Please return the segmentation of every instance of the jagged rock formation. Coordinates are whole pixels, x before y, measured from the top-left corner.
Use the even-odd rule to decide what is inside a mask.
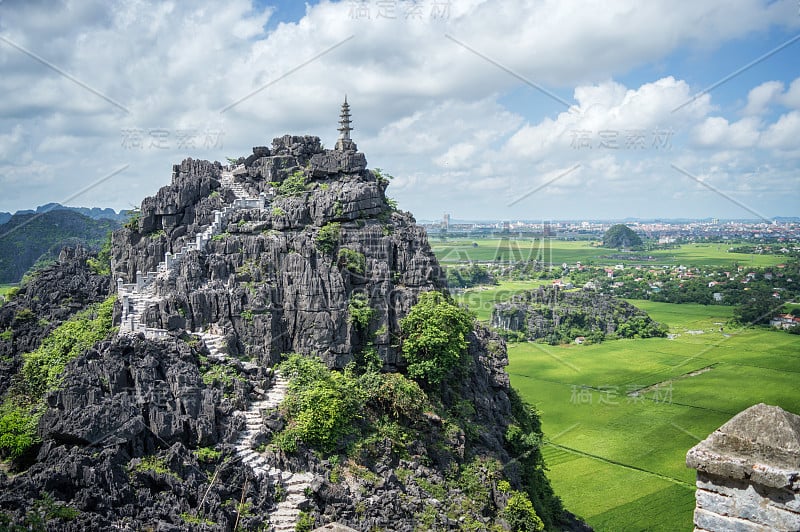
[[[565,291],[554,287],[543,287],[514,296],[509,302],[496,304],[493,310],[491,321],[492,326],[504,330],[517,332],[529,340],[543,339],[554,343],[574,341],[576,337],[587,337],[599,342],[608,335],[623,337],[643,337],[664,336],[667,330],[648,316],[646,312],[623,300],[592,290]]]
[[[364,154],[321,149],[318,137],[285,137],[274,140],[272,150],[257,148],[233,174],[238,187],[251,197],[269,193],[297,172],[303,172],[307,181],[302,191],[276,195],[267,208],[232,211],[223,230],[209,241],[204,252],[191,250],[176,271],[158,278],[153,289],[164,300],[145,309],[145,325],[150,328],[200,330],[214,322],[238,337],[234,351],[252,356],[268,366],[276,362],[278,352],[319,352],[331,366],[343,367],[365,340],[348,321],[347,305],[353,292],[366,294],[376,314],[367,333],[384,330],[375,343],[388,368],[401,364],[390,338],[399,334],[399,317],[408,312],[416,292],[444,286],[442,271],[431,252],[423,231],[409,214],[390,209],[384,195],[385,185],[366,169]],[[138,229],[114,233],[114,276],[136,283],[136,272],[156,271],[166,252],[178,252],[214,223],[214,213],[237,198],[232,188],[221,186],[222,169],[219,165],[189,160],[174,169],[172,186],[161,189],[155,198],[144,200]],[[328,247],[319,244],[322,229],[333,224],[340,224]],[[342,253],[354,253],[364,263],[354,269],[341,260]]]
[[[437,413],[423,412],[408,422],[411,440],[379,438],[341,465],[342,455],[327,456],[307,447],[289,453],[271,443],[287,422],[280,408],[288,382],[272,367],[288,352],[319,356],[329,368],[340,369],[373,346],[384,371],[404,371],[406,363],[399,351],[400,322],[423,291],[445,289],[442,271],[412,216],[392,208],[384,195],[387,182],[366,168],[366,160],[351,141],[334,150],[324,150],[317,137],[284,136],[231,166],[189,159],[174,167],[171,184],[143,202],[138,220],[113,234],[111,290],[116,290],[119,333],[68,364],[62,385],[50,394],[38,428],[38,453],[30,468],[20,475],[0,478],[0,521],[29,525],[40,514],[50,515],[46,528],[63,530],[112,529],[207,530],[257,529],[280,530],[339,522],[358,530],[444,528],[505,526],[513,515],[504,511],[513,490],[526,489],[548,526],[570,526],[549,487],[535,440],[541,437],[537,419],[529,414],[509,386],[505,343],[481,326],[470,333],[464,365],[444,384],[428,392],[436,397]],[[356,304],[370,310],[366,324],[353,319]],[[43,510],[53,506],[73,508],[74,515]]]

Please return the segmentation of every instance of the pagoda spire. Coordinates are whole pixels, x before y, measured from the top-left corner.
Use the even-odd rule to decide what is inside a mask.
[[[356,144],[351,140],[350,133],[353,129],[351,126],[350,106],[345,95],[344,101],[341,108],[338,132],[339,130],[339,136],[336,145],[336,149],[342,151],[356,151],[357,149]]]

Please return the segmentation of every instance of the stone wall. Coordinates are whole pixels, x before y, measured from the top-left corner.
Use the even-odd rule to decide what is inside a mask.
[[[769,406],[762,403],[753,406],[737,415],[689,451],[687,455],[687,466],[697,470],[696,508],[694,515],[695,531],[739,531],[743,532],[772,530],[791,531],[800,530],[800,417],[775,406]]]

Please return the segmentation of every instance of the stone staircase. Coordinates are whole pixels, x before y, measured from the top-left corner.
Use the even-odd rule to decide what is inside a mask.
[[[220,181],[222,186],[233,191],[236,199],[230,204],[213,212],[213,221],[209,226],[195,236],[195,242],[186,244],[177,253],[166,252],[164,260],[159,263],[155,271],[143,273],[137,270],[135,283],[125,283],[121,278],[117,280],[118,297],[122,303],[123,317],[120,328],[120,334],[136,334],[143,331],[147,338],[156,339],[167,336],[167,330],[144,327],[142,317],[147,305],[160,300],[155,290],[155,281],[159,276],[166,275],[180,263],[189,251],[205,251],[207,243],[216,235],[221,233],[226,226],[231,214],[235,211],[245,209],[265,209],[274,194],[272,191],[268,194],[263,193],[256,197],[250,197],[242,184],[235,181],[234,174],[244,172],[244,167],[240,166],[232,170],[222,170]]]
[[[149,305],[156,304],[163,299],[156,291],[156,279],[169,274],[183,259],[189,250],[204,251],[212,237],[223,232],[232,212],[242,209],[263,209],[267,207],[275,191],[255,197],[250,197],[243,185],[236,182],[234,176],[245,171],[243,165],[231,170],[222,170],[220,182],[223,187],[233,191],[235,198],[233,202],[214,212],[212,224],[196,235],[195,243],[185,245],[175,254],[167,252],[155,271],[146,273],[136,272],[136,283],[126,283],[121,279],[117,279],[117,292],[122,305],[122,317],[119,335],[144,333],[147,338],[154,339],[169,337],[166,329],[149,328],[144,325],[144,314]],[[258,399],[250,402],[246,410],[235,413],[244,417],[247,426],[235,442],[236,452],[244,464],[251,468],[258,477],[267,479],[274,487],[281,486],[284,495],[269,514],[270,530],[276,532],[293,531],[301,511],[309,502],[306,492],[313,477],[310,473],[282,470],[271,465],[263,454],[253,449],[256,436],[263,430],[263,411],[277,408],[284,399],[288,382],[276,372],[272,376],[266,391],[257,386],[253,386]],[[212,325],[212,330],[197,333],[209,350],[209,359],[219,363],[230,363],[225,337],[213,331],[216,325]],[[257,369],[257,364],[243,363],[246,370]]]

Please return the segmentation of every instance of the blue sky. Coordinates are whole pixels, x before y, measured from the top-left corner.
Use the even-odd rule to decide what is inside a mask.
[[[420,219],[435,219],[445,212],[462,219],[732,218],[799,216],[800,199],[800,39],[800,7],[795,0],[708,0],[701,3],[619,0],[614,3],[506,0],[326,1],[309,3],[235,0],[222,6],[209,1],[118,3],[67,0],[47,6],[6,0],[0,4],[0,88],[0,210],[13,211],[52,202],[128,209],[169,182],[171,166],[187,157],[217,160],[242,155],[284,133],[319,135],[328,147],[335,143],[338,106],[347,92],[355,121],[354,137],[371,164],[397,176],[387,193]],[[750,63],[782,45],[786,47],[744,69]]]

